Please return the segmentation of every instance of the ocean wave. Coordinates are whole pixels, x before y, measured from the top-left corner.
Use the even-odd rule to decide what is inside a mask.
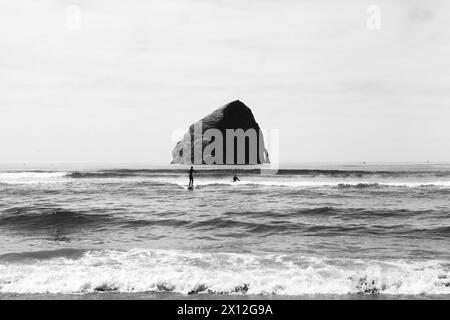
[[[381,177],[409,177],[413,176],[418,177],[450,177],[450,171],[446,170],[401,170],[397,171],[393,170],[345,170],[323,169],[280,169],[275,171],[275,176],[299,176],[322,177],[331,177],[340,178],[351,177],[356,178],[376,176]],[[187,174],[188,166],[184,168],[177,167],[162,169],[116,169],[93,171],[83,171],[71,172],[72,178],[110,177],[148,176],[160,175]],[[238,166],[224,166],[223,168],[203,166],[197,166],[196,174],[200,176],[209,176],[213,177],[228,176],[235,173],[241,174],[258,175],[262,175],[266,173],[263,167],[259,168]]]
[[[69,251],[65,257],[59,250],[53,258],[47,251],[42,257],[33,252],[33,260],[12,260],[7,263],[5,256],[0,256],[0,293],[46,293],[81,294],[110,291],[119,292],[171,292],[185,294],[200,294],[204,293],[219,294],[284,295],[319,294],[450,294],[450,272],[448,263],[441,261],[412,261],[396,260],[392,261],[315,257],[305,257],[290,255],[259,255],[227,253],[214,253],[143,249],[135,249],[127,251],[107,250],[84,252],[80,257]]]
[[[165,219],[151,218],[143,216],[141,219],[137,217],[133,218],[126,215],[115,215],[111,213],[100,213],[95,210],[77,211],[69,210],[62,208],[28,207],[16,207],[5,210],[0,213],[0,228],[7,228],[10,230],[28,230],[34,232],[58,229],[70,229],[75,232],[81,228],[114,227],[118,227],[122,229],[151,226],[157,226],[176,227],[191,226],[194,224],[191,220],[175,219],[169,218]]]
[[[22,252],[16,252],[0,255],[0,263],[4,263],[8,264],[13,263],[31,263],[35,262],[49,259],[62,258],[69,259],[78,259],[82,257],[87,251],[87,250],[71,248],[63,248],[65,249],[47,250],[40,251]]]
[[[107,214],[91,214],[87,212],[79,212],[57,208],[24,207],[14,208],[4,210],[0,216],[0,227],[3,227],[11,229],[17,229],[34,231],[36,232],[43,229],[51,229],[57,227],[78,228],[83,226],[90,227],[109,223],[114,218]]]
[[[70,172],[58,172],[36,171],[27,171],[23,172],[0,172],[0,184],[29,184],[50,183],[54,183],[60,181],[64,178],[70,175]]]
[[[382,218],[396,218],[420,216],[424,218],[429,218],[433,216],[438,217],[446,214],[447,210],[412,210],[400,208],[383,208],[375,209],[343,207],[324,206],[320,207],[304,208],[293,208],[290,210],[277,210],[271,211],[267,210],[259,211],[231,211],[223,213],[225,217],[236,217],[234,216],[258,219],[261,218],[271,218],[283,220],[299,217],[317,217],[321,218],[326,217],[336,217],[344,221],[356,219],[368,219],[373,218],[377,219]],[[438,232],[441,227],[435,228]],[[414,229],[409,230],[414,231]]]
[[[340,178],[347,178],[345,177],[354,178],[369,177],[373,176],[382,177],[402,177],[406,178],[411,177],[450,177],[450,171],[446,170],[345,170],[323,169],[281,169],[276,173],[279,175],[296,175],[313,176],[315,177],[320,176],[324,176]]]
[[[356,171],[350,171],[338,174],[337,170],[281,170],[275,175],[261,175],[259,169],[238,170],[226,169],[206,169],[196,172],[195,184],[198,189],[219,186],[233,187],[244,186],[307,188],[369,189],[402,188],[419,188],[424,189],[429,188],[450,189],[450,181],[444,179],[447,173],[437,172],[427,173],[427,178],[421,178],[419,172],[414,176],[410,176],[414,173],[408,172],[408,176],[398,172],[365,172],[361,174]],[[0,172],[0,184],[32,184],[65,183],[79,179],[105,179],[110,182],[117,183],[124,182],[144,185],[148,183],[154,185],[175,185],[187,189],[187,171],[178,169],[155,169],[153,170],[109,170],[86,172],[77,171],[69,172],[30,171],[22,172]],[[236,171],[242,180],[234,183],[231,178]]]
[[[11,230],[17,230],[39,234],[58,229],[71,233],[75,233],[82,229],[115,228],[122,230],[134,230],[138,228],[171,228],[196,233],[205,231],[226,229],[244,233],[248,235],[257,235],[262,236],[296,234],[308,236],[359,235],[384,236],[388,234],[404,238],[448,239],[449,228],[441,225],[431,225],[427,227],[418,227],[413,225],[401,223],[380,224],[379,219],[419,216],[427,217],[438,216],[446,213],[438,210],[374,209],[327,207],[303,208],[292,209],[288,211],[254,211],[224,212],[217,216],[199,219],[189,216],[169,213],[150,215],[132,215],[90,211],[73,211],[60,208],[19,207],[5,210],[0,214],[0,228]],[[319,219],[320,223],[315,220],[307,222],[302,217]],[[367,219],[366,223],[359,223],[356,219]]]
[[[195,188],[202,189],[221,186],[230,187],[254,186],[267,187],[307,188],[327,188],[350,189],[375,189],[398,188],[418,188],[422,189],[433,188],[446,189],[450,188],[450,181],[400,181],[381,181],[377,182],[369,181],[344,181],[340,180],[332,181],[310,180],[281,180],[268,178],[264,179],[251,177],[246,179],[241,177],[241,181],[234,182],[229,179],[206,179],[201,177],[194,180]],[[187,190],[187,183],[186,178],[177,177],[175,178],[154,178],[152,180],[160,184],[176,185]]]

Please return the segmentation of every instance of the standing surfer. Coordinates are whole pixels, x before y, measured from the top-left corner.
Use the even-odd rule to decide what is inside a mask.
[[[193,176],[193,172],[195,172],[193,168],[193,167],[192,165],[189,171],[189,188],[193,188],[193,182],[194,180]]]

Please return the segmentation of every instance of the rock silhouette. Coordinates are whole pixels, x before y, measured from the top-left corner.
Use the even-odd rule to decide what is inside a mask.
[[[208,164],[203,157],[203,151],[209,144],[215,141],[214,139],[205,138],[204,133],[210,129],[216,129],[221,132],[223,139],[223,158],[220,162],[220,158],[213,164],[254,164],[269,163],[270,161],[264,142],[264,138],[250,108],[246,106],[243,102],[236,100],[225,105],[217,109],[202,119],[191,125],[181,141],[178,142],[172,152],[172,164]],[[245,132],[250,129],[254,129],[256,133],[256,144],[250,148],[251,138],[245,139],[245,148],[244,163],[238,161],[238,155],[239,151],[237,147],[238,143],[235,137],[234,150],[234,161],[232,156],[233,151],[228,150],[229,156],[227,162],[227,146],[226,139],[227,129],[231,129],[236,130],[241,129]],[[194,150],[201,150],[201,162],[194,162]],[[252,151],[256,151],[256,155],[251,155]],[[197,130],[201,124],[201,132]],[[212,155],[215,156],[214,150]],[[232,163],[229,162],[232,158]]]

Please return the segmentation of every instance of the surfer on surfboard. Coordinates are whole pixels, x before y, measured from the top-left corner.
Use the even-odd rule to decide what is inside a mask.
[[[233,178],[233,182],[240,181],[239,178],[238,179],[236,172]]]
[[[189,171],[188,170],[189,176],[189,188],[193,188],[194,184],[193,186],[194,177],[193,179],[193,173],[195,172],[193,168],[193,167],[192,165]]]

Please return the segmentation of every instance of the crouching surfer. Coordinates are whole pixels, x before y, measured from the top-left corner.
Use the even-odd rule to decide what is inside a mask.
[[[236,172],[233,178],[233,182],[240,181],[236,174]]]

